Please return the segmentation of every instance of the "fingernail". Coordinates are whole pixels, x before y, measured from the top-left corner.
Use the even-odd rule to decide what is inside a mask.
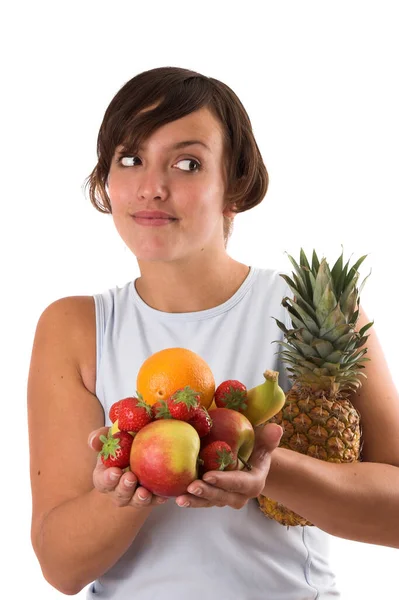
[[[91,433],[93,434],[90,434],[88,441],[88,445],[92,448],[93,448],[92,443],[96,436],[96,433]]]
[[[179,501],[178,506],[183,507],[188,507],[190,506],[190,502],[186,501],[187,502],[180,502]]]
[[[120,475],[114,472],[111,472],[110,475],[110,479],[114,481],[117,481],[115,480],[119,479]]]
[[[130,479],[126,479],[125,481],[124,479],[124,483],[126,487],[133,487],[136,482],[137,481],[131,481]]]
[[[138,493],[138,498],[142,501],[144,502],[149,500],[149,497],[144,497]]]
[[[199,496],[202,495],[202,490],[201,488],[197,488],[190,490],[192,489],[188,488],[189,493]]]
[[[203,480],[207,483],[213,484],[216,483],[216,478],[213,476],[204,475]]]

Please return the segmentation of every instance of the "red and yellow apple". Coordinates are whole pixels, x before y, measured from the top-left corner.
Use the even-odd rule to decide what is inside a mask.
[[[213,423],[210,433],[201,438],[201,448],[206,447],[209,443],[220,440],[226,442],[231,448],[234,455],[240,459],[247,461],[253,451],[255,440],[255,433],[251,422],[241,413],[235,410],[226,408],[216,408],[208,411]],[[243,462],[238,462],[238,468],[243,468]]]
[[[148,423],[135,435],[131,449],[130,460],[130,469],[137,477],[139,484],[155,495],[167,497],[174,497],[186,493],[188,485],[198,477],[198,457],[200,449],[200,439],[196,429],[186,422],[172,419],[162,419]]]

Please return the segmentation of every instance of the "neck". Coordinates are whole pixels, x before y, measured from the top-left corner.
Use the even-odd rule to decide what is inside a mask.
[[[236,261],[225,253],[217,261],[214,256],[211,263],[204,260],[185,262],[184,264],[151,262],[139,262],[140,276],[135,283],[137,292],[146,304],[160,311],[173,313],[182,312],[191,312],[209,309],[219,305],[228,300],[239,288],[249,273],[249,267]]]

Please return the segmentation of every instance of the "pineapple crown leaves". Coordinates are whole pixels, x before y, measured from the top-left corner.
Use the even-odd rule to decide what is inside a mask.
[[[358,269],[368,255],[363,256],[350,268],[350,259],[344,264],[343,251],[331,270],[325,258],[320,261],[314,249],[310,264],[302,248],[298,264],[292,256],[288,256],[294,268],[291,278],[285,274],[281,274],[293,294],[293,298],[284,297],[281,304],[287,309],[293,327],[289,329],[275,318],[277,325],[284,333],[285,342],[275,341],[284,349],[278,353],[289,366],[288,370],[292,378],[312,380],[330,375],[345,389],[354,389],[360,385],[359,371],[368,359],[363,357],[368,348],[358,349],[366,343],[368,337],[366,333],[373,323],[368,323],[358,333],[354,329],[359,316],[360,294],[368,275],[358,289],[359,274]]]
[[[198,392],[194,391],[190,386],[185,386],[185,387],[175,392],[171,395],[171,399],[174,404],[184,403],[188,409],[192,407],[196,407],[198,404]]]

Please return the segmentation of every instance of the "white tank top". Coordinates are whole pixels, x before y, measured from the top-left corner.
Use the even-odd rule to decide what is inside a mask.
[[[196,509],[178,507],[172,498],[164,505],[155,507],[127,551],[111,569],[88,587],[89,599],[137,600],[320,600],[339,598],[334,576],[328,562],[328,534],[315,527],[285,527],[268,518],[261,512],[255,498],[239,511],[228,507]],[[207,310],[188,313],[167,313],[151,308],[138,295],[133,281],[94,296],[96,309],[97,355],[96,394],[104,409],[108,426],[108,409],[117,400],[135,394],[137,373],[144,360],[153,353],[167,347],[186,347],[199,354],[211,367],[217,385],[226,379],[239,379],[249,388],[261,383],[263,371],[268,368],[280,370],[279,384],[287,391],[288,385],[284,370],[276,355],[279,347],[271,342],[283,337],[273,317],[287,323],[286,310],[281,304],[282,297],[290,295],[290,290],[277,271],[252,267],[247,277],[235,294],[223,304]]]

